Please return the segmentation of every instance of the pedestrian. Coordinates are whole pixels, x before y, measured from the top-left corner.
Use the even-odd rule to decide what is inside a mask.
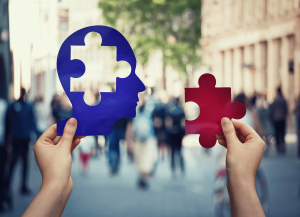
[[[140,99],[141,105],[137,109],[137,113],[135,119],[133,119],[133,124],[134,146],[134,156],[137,167],[139,172],[139,176],[137,184],[137,187],[143,190],[148,189],[149,185],[148,180],[150,176],[154,174],[155,165],[157,162],[157,141],[154,130],[152,118],[152,114],[155,106],[155,100],[149,96],[147,102],[142,95]]]
[[[296,117],[296,131],[298,139],[298,150],[297,155],[299,159],[300,157],[300,95],[299,98],[297,102],[296,101],[296,106],[294,110],[295,115]],[[299,189],[299,196],[300,194],[300,187]]]
[[[239,120],[246,123],[250,126],[262,137],[266,135],[266,134],[262,126],[258,113],[256,105],[252,103],[256,103],[257,99],[257,95],[254,96],[256,97],[252,97],[251,96],[250,101],[243,92],[239,94],[234,98],[233,102],[240,102],[244,104],[246,108],[246,112],[245,116],[241,119]],[[256,98],[255,99],[255,100],[252,99]]]
[[[7,139],[10,135],[12,139],[12,158],[10,162],[6,183],[7,188],[10,192],[10,185],[12,182],[12,175],[19,156],[23,157],[22,158],[22,164],[23,168],[22,173],[22,184],[20,189],[22,194],[30,194],[31,192],[28,188],[27,184],[28,170],[28,154],[29,144],[31,140],[32,135],[36,133],[35,119],[33,109],[33,105],[26,102],[25,100],[26,96],[26,92],[24,88],[22,88],[20,98],[9,106],[6,117],[7,118],[6,135]]]
[[[127,156],[130,162],[134,162],[134,143],[133,132],[132,134],[133,130],[133,126],[132,121],[133,121],[132,119],[128,119],[128,121],[126,129],[125,136],[126,146]]]
[[[82,170],[83,175],[89,171],[89,165],[90,159],[93,154],[95,145],[95,142],[94,137],[90,136],[84,138],[82,138],[80,143],[79,146],[79,153],[80,163]]]
[[[67,119],[68,119],[72,117],[72,106],[70,101],[66,93],[63,93],[63,94],[59,99],[58,105],[56,109],[57,109],[57,115],[56,113],[57,122]]]
[[[49,127],[49,115],[50,111],[48,109],[50,108],[43,103],[43,98],[41,97],[39,97],[35,99],[34,108],[36,120],[36,124],[38,137]]]
[[[7,156],[7,152],[5,144],[5,117],[7,109],[7,103],[5,99],[0,98],[0,212],[4,211],[3,203],[7,200],[4,199],[6,199],[4,193],[4,174]]]
[[[270,118],[273,124],[275,131],[276,143],[277,153],[280,154],[284,154],[286,150],[285,143],[285,139],[284,141],[286,130],[286,120],[288,112],[288,108],[287,103],[282,94],[280,86],[277,90],[277,95],[273,102],[270,106]]]
[[[102,147],[100,145],[98,141],[99,141],[99,137],[98,135],[94,135],[93,137],[95,141],[94,144],[95,144],[94,157],[98,158],[99,154],[100,156],[102,152]],[[97,91],[93,94],[94,98],[94,101],[93,106],[95,106],[99,104],[101,99],[100,96],[100,95],[99,91]]]
[[[127,125],[127,120],[126,118],[123,118],[119,119],[114,123],[113,130],[111,134],[107,136],[109,145],[108,154],[110,170],[111,175],[113,175],[117,174],[119,170],[120,160],[120,141],[124,139],[126,127]]]
[[[253,128],[254,126],[253,120],[253,116],[250,109],[249,103],[246,96],[242,91],[241,93],[240,93],[234,98],[233,102],[239,102],[244,104],[246,108],[246,112],[245,116],[241,119],[240,120],[246,123]]]
[[[259,120],[263,129],[265,133],[264,140],[266,144],[266,151],[265,153],[267,154],[271,144],[271,139],[273,138],[274,134],[274,129],[270,119],[270,113],[269,104],[263,95],[256,100],[256,107]]]
[[[182,153],[182,141],[185,134],[185,116],[184,111],[181,105],[179,97],[174,99],[171,99],[167,106],[167,109],[165,123],[166,129],[168,136],[168,141],[170,145],[171,151],[171,168],[174,178],[176,174],[176,157],[179,161],[182,174],[186,173],[185,172],[184,159]]]
[[[165,96],[165,94],[160,91],[160,98],[161,98],[155,105],[155,107],[152,115],[153,123],[154,128],[158,143],[158,148],[159,152],[161,155],[161,159],[164,160],[165,156],[166,155],[168,151],[167,138],[167,134],[165,126],[166,108],[166,106],[163,100],[164,100],[162,96]]]
[[[60,103],[61,97],[57,94],[56,94],[52,97],[51,106],[51,111],[53,119],[54,124],[55,123],[59,122],[60,118],[59,115],[59,111],[61,106]]]

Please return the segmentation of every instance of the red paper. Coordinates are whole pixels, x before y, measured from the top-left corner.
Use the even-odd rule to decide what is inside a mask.
[[[231,88],[228,87],[218,88],[215,87],[216,81],[215,77],[211,74],[203,74],[199,79],[198,83],[200,88],[185,88],[185,102],[191,101],[197,103],[200,108],[200,114],[198,118],[192,121],[185,120],[186,134],[200,134],[199,141],[202,146],[206,148],[212,148],[216,143],[216,134],[222,134],[221,119],[224,117],[232,118],[236,119],[240,119],[244,117],[246,113],[246,108],[243,104],[239,102],[231,103]]]

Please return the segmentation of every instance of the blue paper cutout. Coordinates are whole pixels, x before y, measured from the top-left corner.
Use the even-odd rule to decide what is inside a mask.
[[[79,30],[70,35],[62,44],[57,57],[57,69],[59,78],[64,89],[73,106],[73,112],[72,117],[76,118],[78,123],[75,136],[102,135],[107,135],[111,133],[115,122],[119,119],[124,117],[133,118],[136,116],[136,107],[139,100],[138,93],[145,90],[145,86],[135,73],[136,65],[136,59],[133,50],[124,36],[116,30],[110,27],[98,25],[100,26],[90,26]],[[101,46],[116,46],[117,54],[117,61],[125,61],[129,63],[131,67],[131,72],[129,76],[125,78],[116,78],[116,92],[101,92],[101,100],[99,104],[95,106],[89,106],[84,101],[84,92],[71,92],[70,89],[71,77],[76,78],[81,77],[85,72],[85,65],[81,60],[75,59],[71,60],[71,46],[85,46],[84,40],[86,35],[91,32],[96,32],[100,34],[102,38],[102,42]],[[57,135],[62,136],[66,122],[69,120],[67,119],[57,123]]]

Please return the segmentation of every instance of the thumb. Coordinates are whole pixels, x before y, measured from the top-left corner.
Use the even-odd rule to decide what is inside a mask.
[[[62,138],[60,143],[67,148],[71,150],[71,148],[73,140],[77,127],[77,120],[74,118],[70,118],[66,124],[64,130]]]
[[[224,119],[223,117],[221,121],[222,129],[226,140],[227,146],[227,147],[231,146],[234,142],[238,140],[237,136],[236,135],[235,129],[233,125],[231,120],[228,118],[224,117]]]

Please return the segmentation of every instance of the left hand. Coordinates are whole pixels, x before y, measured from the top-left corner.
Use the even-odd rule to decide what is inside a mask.
[[[72,192],[73,184],[70,174],[71,174],[72,159],[71,152],[77,147],[80,142],[81,137],[74,137],[77,127],[77,122],[75,118],[71,118],[67,123],[64,129],[63,136],[57,136],[57,125],[55,124],[49,127],[42,135],[35,144],[33,148],[36,158],[36,160],[42,175],[42,188],[60,189],[68,195]]]

